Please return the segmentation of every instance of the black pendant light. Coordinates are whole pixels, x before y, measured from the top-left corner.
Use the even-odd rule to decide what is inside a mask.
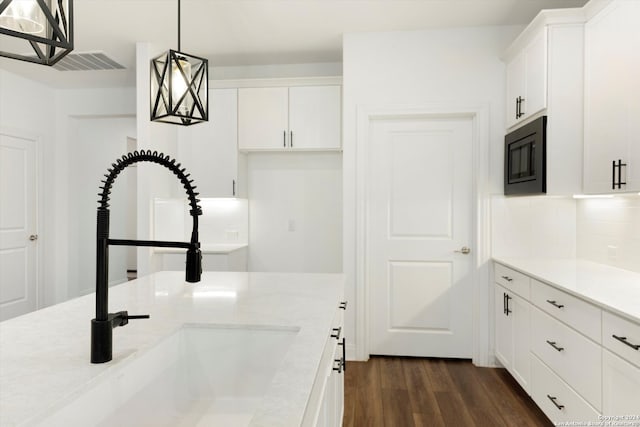
[[[170,50],[151,61],[151,121],[156,121],[182,125],[188,125],[208,121],[208,60],[181,52],[180,51],[180,0],[178,0],[178,50]]]
[[[73,50],[73,0],[0,0],[0,56],[46,65],[53,65],[66,55]]]

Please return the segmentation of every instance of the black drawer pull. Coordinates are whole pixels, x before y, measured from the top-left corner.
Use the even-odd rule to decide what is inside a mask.
[[[502,276],[500,277],[509,282],[513,281],[513,279],[511,277],[507,276]]]
[[[556,303],[558,302],[554,300],[547,300],[545,301],[552,305],[560,309],[564,307],[564,305]]]
[[[629,342],[628,342],[626,337],[621,337],[614,334],[615,335],[612,335],[613,338],[632,348],[637,351],[640,350],[640,345],[632,344]]]
[[[348,302],[346,301],[342,301],[344,302],[340,302],[339,309],[341,309],[346,310]]]
[[[512,311],[509,307],[509,300],[514,298],[509,296],[509,295],[505,293],[505,300],[506,304],[505,311],[505,315],[509,316],[508,315],[513,312]]]
[[[340,339],[341,331],[341,327],[337,327],[339,328],[334,328],[332,329],[334,333],[331,334],[332,339],[333,338],[337,338],[335,339],[338,340]]]
[[[561,405],[556,402],[557,397],[553,397],[549,395],[547,395],[548,399],[555,405],[558,410],[562,410],[564,407],[564,405]]]
[[[339,358],[341,359],[334,359],[334,362],[333,371],[335,371],[339,373],[342,373],[344,370],[345,363],[344,358]],[[334,364],[337,363],[337,366]]]
[[[547,340],[546,342],[556,350],[559,352],[563,351],[564,349],[563,347],[559,347],[556,345],[556,341],[551,341]]]

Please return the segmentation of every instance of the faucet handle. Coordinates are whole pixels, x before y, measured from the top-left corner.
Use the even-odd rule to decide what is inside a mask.
[[[121,311],[111,315],[112,317],[113,327],[124,326],[128,324],[128,319],[147,319],[151,317],[148,315],[129,315],[127,311]]]

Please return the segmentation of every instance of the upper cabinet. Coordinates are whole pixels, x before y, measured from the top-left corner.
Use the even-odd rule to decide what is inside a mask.
[[[542,10],[508,48],[503,57],[506,64],[506,125],[509,132],[544,115],[547,115],[546,142],[546,186],[548,195],[570,195],[582,192],[583,159],[584,59],[584,15],[581,9]]]
[[[526,120],[533,115],[547,107],[547,27],[541,27],[521,51],[517,52],[513,58],[508,61],[506,67],[507,89],[507,127],[511,127]]]
[[[246,197],[246,155],[238,153],[237,144],[237,108],[238,102],[237,89],[209,89],[210,108],[209,121],[178,129],[178,146],[179,158],[191,175],[201,197]]]
[[[339,150],[341,146],[341,87],[337,85],[309,86],[242,88],[238,90],[238,148],[244,151],[274,150],[278,151],[299,150]]]
[[[585,30],[585,107],[584,138],[585,142],[584,163],[584,193],[640,192],[640,77],[640,26],[640,1],[614,1],[587,22]]]

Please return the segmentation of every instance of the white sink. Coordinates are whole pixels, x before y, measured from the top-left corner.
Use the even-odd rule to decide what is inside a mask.
[[[233,327],[189,325],[184,327],[143,354],[114,367],[106,378],[45,419],[41,425],[52,426],[177,426],[247,426],[259,405],[297,332],[294,328]]]

